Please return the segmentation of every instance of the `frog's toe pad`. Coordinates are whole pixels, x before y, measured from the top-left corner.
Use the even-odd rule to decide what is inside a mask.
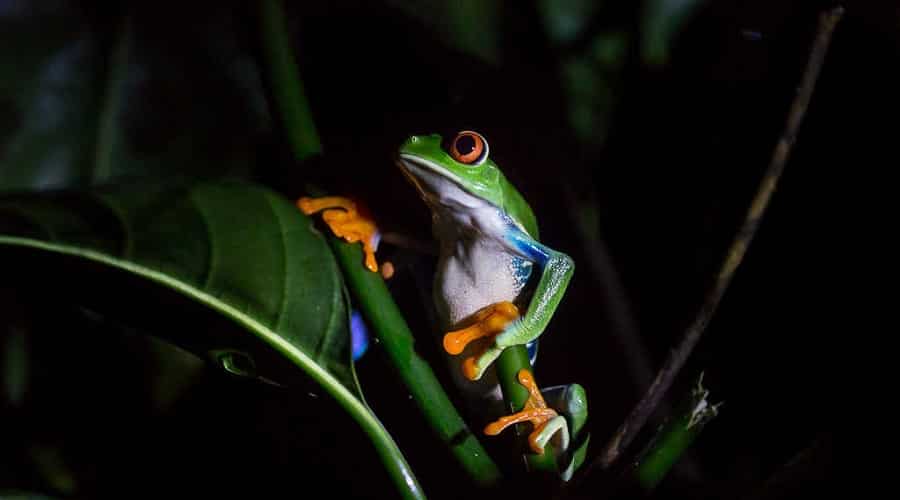
[[[543,423],[535,429],[529,437],[529,443],[532,449],[537,453],[539,449],[541,454],[546,445],[554,435],[559,435],[558,451],[563,452],[569,447],[569,435],[568,426],[565,416],[556,415]]]

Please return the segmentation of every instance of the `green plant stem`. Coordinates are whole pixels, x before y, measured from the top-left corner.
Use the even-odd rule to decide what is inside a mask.
[[[645,459],[641,461],[635,471],[636,478],[641,487],[648,491],[654,489],[657,485],[667,474],[672,467],[691,445],[701,430],[702,426],[687,428],[687,416],[682,414],[659,430],[659,434],[653,447],[648,453]]]
[[[462,467],[477,484],[488,485],[496,483],[500,477],[499,470],[460,416],[428,364],[415,352],[413,336],[381,276],[364,268],[362,253],[358,244],[348,244],[330,235],[329,240],[342,269],[345,281],[363,313],[424,417],[438,436],[449,448]],[[261,21],[263,41],[273,91],[291,146],[298,161],[320,153],[321,147],[297,67],[290,49],[281,3],[276,0],[264,0],[261,5]],[[323,193],[309,193],[316,196]]]
[[[495,362],[497,373],[507,410],[512,413],[521,411],[529,396],[527,389],[518,382],[518,372],[523,369],[532,371],[527,350],[523,344],[505,349]],[[535,472],[556,472],[557,468],[552,443],[547,444],[543,454],[539,455],[532,452],[525,441],[530,431],[524,424],[519,424],[515,428],[524,453],[529,470]]]
[[[272,89],[285,129],[289,135],[288,140],[298,162],[322,153],[322,147],[305,92],[298,68],[292,52],[282,4],[279,0],[262,0],[261,5],[261,32],[263,39],[263,51],[272,84]]]
[[[712,406],[707,402],[708,392],[702,385],[702,375],[690,394],[679,407],[675,416],[659,428],[657,433],[637,462],[634,475],[640,487],[646,491],[654,489],[690,447],[704,428],[718,413],[721,403]]]
[[[343,271],[345,280],[358,305],[416,404],[440,439],[449,449],[471,478],[481,485],[489,485],[497,482],[501,476],[499,471],[474,434],[470,431],[446,394],[428,363],[415,352],[415,339],[380,274],[369,271],[363,266],[363,254],[359,244],[348,244],[335,237],[328,237]]]

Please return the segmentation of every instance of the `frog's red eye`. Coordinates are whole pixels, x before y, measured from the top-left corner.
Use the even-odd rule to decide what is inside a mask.
[[[479,134],[473,131],[463,131],[458,133],[450,144],[449,151],[450,155],[458,162],[471,165],[480,164],[487,158],[489,148],[486,140]]]

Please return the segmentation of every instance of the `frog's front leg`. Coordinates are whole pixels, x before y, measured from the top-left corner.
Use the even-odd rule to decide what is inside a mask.
[[[509,323],[502,332],[496,336],[492,345],[471,362],[471,367],[467,367],[467,376],[474,380],[480,378],[490,365],[502,352],[505,348],[515,345],[526,344],[536,339],[543,332],[553,315],[562,298],[574,271],[574,262],[568,255],[546,247],[515,226],[510,226],[506,232],[504,242],[510,250],[536,264],[541,272],[540,278],[531,300],[524,315]]]

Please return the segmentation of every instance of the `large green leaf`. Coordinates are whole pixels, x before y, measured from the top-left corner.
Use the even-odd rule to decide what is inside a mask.
[[[158,336],[216,362],[233,373],[292,386],[316,383],[333,396],[361,425],[405,496],[421,496],[417,483],[394,442],[364,403],[353,372],[348,347],[347,301],[332,253],[304,216],[278,195],[244,183],[185,183],[173,187],[173,179],[217,178],[222,176],[265,177],[273,139],[258,69],[245,35],[247,19],[237,2],[214,9],[184,4],[173,17],[171,7],[145,3],[118,6],[39,0],[0,5],[0,192],[13,193],[0,198],[0,268],[3,285],[36,302],[53,293],[57,302],[76,301],[82,308]],[[91,188],[90,192],[52,191]]]
[[[58,293],[176,343],[201,356],[211,357],[226,369],[240,375],[258,377],[291,386],[312,378],[353,416],[373,442],[393,478],[406,486],[404,493],[413,497],[422,494],[395,443],[362,400],[350,359],[347,303],[337,265],[326,243],[307,218],[282,197],[262,188],[235,182],[220,182],[162,188],[139,185],[107,191],[11,196],[0,199],[0,266],[6,285],[11,283],[30,294]]]

